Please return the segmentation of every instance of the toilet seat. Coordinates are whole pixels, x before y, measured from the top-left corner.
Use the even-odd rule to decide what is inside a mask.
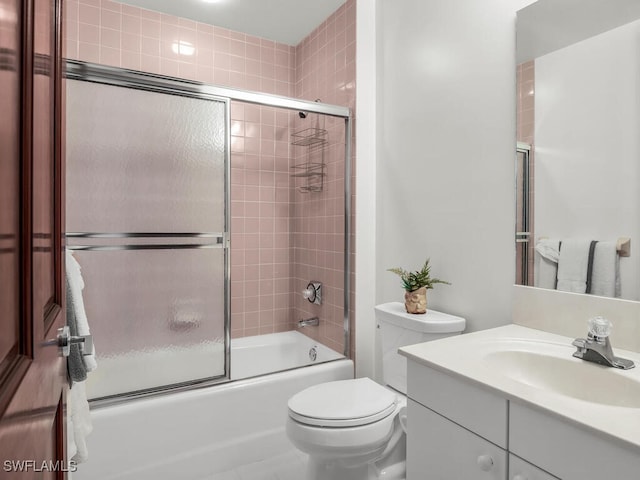
[[[306,389],[290,398],[288,404],[290,417],[297,422],[311,426],[341,428],[362,426],[376,422],[392,414],[396,409],[398,401],[397,395],[368,378],[337,381],[320,384]]]

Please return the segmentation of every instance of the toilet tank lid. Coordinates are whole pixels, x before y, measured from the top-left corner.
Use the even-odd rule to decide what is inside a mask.
[[[440,312],[430,309],[424,314],[407,314],[404,304],[400,302],[390,302],[375,306],[377,320],[408,329],[424,333],[452,333],[465,331],[466,321],[464,318]]]

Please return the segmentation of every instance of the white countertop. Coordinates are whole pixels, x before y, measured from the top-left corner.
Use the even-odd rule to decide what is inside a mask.
[[[399,350],[400,354],[418,363],[472,382],[500,394],[506,398],[547,412],[635,448],[640,448],[640,398],[635,393],[640,391],[635,389],[633,395],[626,395],[621,389],[618,405],[607,405],[590,401],[589,395],[598,396],[599,383],[594,383],[593,378],[606,379],[608,375],[619,375],[640,385],[640,354],[612,347],[616,356],[633,360],[637,366],[629,370],[606,367],[572,357],[575,348],[571,344],[574,339],[513,324],[505,326],[404,347]],[[504,369],[495,357],[487,361],[495,351],[513,351],[540,354],[561,359],[579,374],[565,379],[561,371],[553,382],[573,382],[583,400],[563,394],[520,378],[516,369],[504,362]],[[580,365],[571,365],[567,362],[578,362]]]

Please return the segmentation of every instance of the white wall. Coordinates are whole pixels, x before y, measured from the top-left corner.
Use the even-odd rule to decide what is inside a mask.
[[[357,78],[358,86],[356,134],[358,139],[356,253],[356,350],[357,374],[380,378],[380,366],[371,347],[375,339],[374,304],[403,299],[399,279],[385,269],[396,266],[418,268],[429,255],[435,274],[454,283],[430,291],[429,307],[467,317],[469,330],[479,330],[511,322],[511,287],[515,275],[514,222],[515,69],[515,12],[532,1],[524,0],[359,0],[357,6],[358,23]],[[375,121],[363,118],[367,115],[375,115]]]
[[[536,235],[558,238],[574,237],[601,240],[613,240],[624,235],[640,242],[640,191],[636,188],[640,181],[640,147],[637,140],[640,127],[640,88],[638,84],[640,68],[640,21],[632,23],[536,59],[535,130],[535,220]],[[632,250],[632,257],[620,259],[622,298],[639,300],[640,257]]]
[[[471,331],[509,323],[511,311],[511,287],[515,276],[514,219],[515,71],[515,10],[510,0],[457,1],[443,0],[384,0],[382,4],[382,57],[384,76],[380,81],[383,94],[380,131],[383,141],[378,156],[377,298],[379,302],[402,299],[399,278],[384,270],[391,267],[417,268],[429,256],[434,275],[452,282],[452,286],[439,286],[428,294],[429,307],[466,317]]]
[[[356,283],[355,291],[356,313],[356,376],[376,377],[374,370],[376,346],[376,331],[374,319],[376,272],[375,260],[376,256],[376,156],[378,90],[376,81],[378,64],[377,59],[377,16],[380,0],[357,0],[356,9],[356,63],[357,73],[356,104],[357,108],[355,125],[357,140],[356,183],[355,187],[356,195],[355,247],[356,255],[355,263]]]

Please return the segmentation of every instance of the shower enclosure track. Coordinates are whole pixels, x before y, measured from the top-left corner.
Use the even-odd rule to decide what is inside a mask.
[[[156,250],[179,249],[197,249],[218,248],[222,248],[222,244],[141,244],[126,244],[122,245],[81,245],[67,246],[67,250],[88,251],[108,251],[131,250]]]
[[[148,238],[157,238],[161,237],[176,238],[188,237],[207,238],[217,237],[218,238],[224,237],[224,234],[219,232],[202,232],[196,233],[190,232],[186,233],[176,232],[167,233],[161,232],[92,232],[69,232],[65,234],[67,238]]]
[[[127,244],[117,245],[109,244],[87,245],[67,245],[67,249],[71,250],[86,251],[107,251],[130,250],[153,250],[176,249],[192,249],[223,248],[227,242],[225,240],[226,235],[223,233],[212,233],[208,232],[194,233],[169,233],[151,232],[101,233],[93,232],[89,233],[83,232],[73,232],[65,234],[67,238],[92,238],[109,239],[132,238],[195,238],[212,239],[209,243],[161,244]]]

